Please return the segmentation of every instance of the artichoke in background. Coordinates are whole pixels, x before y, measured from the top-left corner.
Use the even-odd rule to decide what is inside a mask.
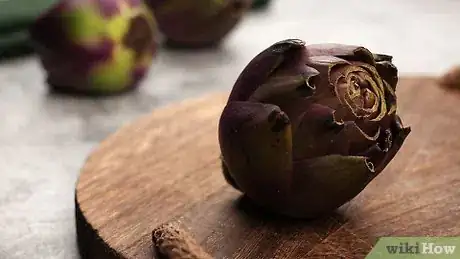
[[[157,34],[156,22],[149,8],[140,0],[62,0],[38,18],[30,28],[30,34],[42,64],[47,73],[47,81],[51,88],[55,90],[73,93],[94,94],[112,94],[134,89],[144,77],[150,66],[155,55],[157,46],[156,38]]]
[[[272,0],[253,0],[252,8],[255,9],[263,8],[269,5],[271,1]]]
[[[460,65],[455,65],[442,74],[438,80],[438,82],[441,86],[452,89],[460,89]]]
[[[250,9],[253,0],[151,0],[145,0],[153,11],[157,20],[160,31],[165,36],[167,45],[175,47],[183,47],[187,48],[206,47],[214,46],[220,43],[227,34],[235,28],[245,12]]]
[[[228,182],[258,204],[276,212],[294,217],[311,218],[330,213],[359,194],[386,166],[394,157],[410,132],[410,127],[404,127],[400,118],[397,114],[396,87],[398,81],[397,68],[393,65],[391,56],[372,53],[364,47],[334,44],[305,45],[304,41],[292,39],[276,43],[256,56],[241,73],[235,84],[219,121],[219,139],[223,163],[223,173]]]

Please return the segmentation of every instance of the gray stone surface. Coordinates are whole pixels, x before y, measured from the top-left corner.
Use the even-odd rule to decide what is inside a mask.
[[[438,74],[454,64],[460,62],[458,27],[460,23],[460,2],[453,0],[430,1],[426,0],[375,0],[371,1],[355,0],[276,0],[271,9],[264,12],[252,13],[227,40],[221,49],[202,51],[191,53],[166,51],[162,50],[152,67],[151,72],[139,91],[122,96],[97,101],[93,100],[48,96],[44,82],[44,75],[35,56],[0,63],[0,259],[78,258],[75,240],[73,195],[79,169],[92,148],[122,125],[169,103],[214,91],[230,89],[234,81],[247,62],[260,51],[276,41],[286,38],[301,38],[310,43],[335,42],[364,45],[374,51],[392,54],[401,74],[416,73]]]

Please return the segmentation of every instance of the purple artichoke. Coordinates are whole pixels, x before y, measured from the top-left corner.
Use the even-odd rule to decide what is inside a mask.
[[[252,6],[253,9],[258,9],[266,7],[271,3],[271,0],[254,0]]]
[[[273,211],[294,217],[311,218],[330,213],[359,194],[387,165],[397,153],[411,130],[403,125],[397,111],[396,85],[398,81],[397,68],[393,65],[391,56],[372,53],[364,47],[336,44],[305,45],[303,41],[294,39],[278,42],[256,56],[242,72],[235,84],[220,118],[219,127],[219,139],[222,156],[224,176],[231,185],[240,190],[256,203]]]
[[[135,88],[147,72],[155,55],[157,46],[156,37],[156,22],[148,7],[141,0],[62,0],[45,13],[31,26],[30,31],[36,50],[47,73],[47,82],[54,90],[92,94],[108,94],[120,92]]]
[[[153,11],[157,20],[159,28],[166,38],[168,45],[176,47],[206,47],[218,44],[238,23],[246,11],[250,9],[253,0],[151,0],[145,0]]]
[[[448,70],[439,78],[438,83],[442,86],[447,88],[456,89],[460,89],[460,65],[455,65]]]

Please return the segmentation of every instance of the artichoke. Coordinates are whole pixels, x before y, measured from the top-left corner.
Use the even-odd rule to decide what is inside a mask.
[[[243,15],[251,6],[253,0],[151,0],[145,0],[153,11],[157,20],[160,31],[165,36],[167,45],[175,47],[196,48],[213,46],[218,45],[229,32],[231,32],[241,19]]]
[[[150,66],[155,55],[157,46],[156,37],[156,22],[148,7],[140,0],[64,0],[59,2],[38,18],[30,28],[30,34],[42,64],[47,73],[47,81],[52,89],[66,92],[90,94],[110,94],[117,93],[135,88],[144,77]]]
[[[364,47],[336,44],[325,44],[307,45],[301,40],[291,39],[276,43],[260,53],[248,64],[235,83],[219,121],[219,140],[222,158],[224,176],[231,185],[244,193],[257,204],[274,212],[297,218],[314,218],[330,213],[359,194],[386,166],[397,153],[412,129],[405,127],[397,114],[396,87],[398,80],[397,69],[392,62],[392,56],[372,53]]]
[[[256,9],[263,8],[269,5],[271,1],[272,0],[254,0],[252,6],[253,9]]]
[[[454,89],[460,89],[460,65],[455,65],[441,75],[438,81],[439,84],[444,87]]]

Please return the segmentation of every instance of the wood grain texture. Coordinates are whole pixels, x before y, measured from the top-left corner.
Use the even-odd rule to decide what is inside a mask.
[[[220,170],[219,149],[217,138],[218,119],[227,98],[226,94],[217,94],[177,104],[154,112],[121,129],[102,143],[90,156],[83,168],[76,189],[76,213],[79,247],[83,258],[96,259],[122,258],[145,259],[155,258],[151,239],[152,230],[162,223],[174,220],[180,221],[213,258],[261,259],[266,258],[363,258],[370,250],[379,236],[445,236],[460,235],[460,161],[460,94],[438,87],[435,78],[402,78],[397,89],[400,114],[405,124],[411,126],[413,130],[400,152],[385,170],[358,196],[329,217],[311,221],[292,220],[265,213],[226,184]]]

